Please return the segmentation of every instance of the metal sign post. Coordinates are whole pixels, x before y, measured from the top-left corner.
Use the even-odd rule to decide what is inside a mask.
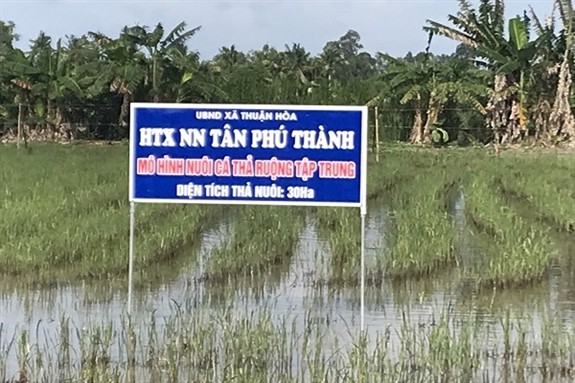
[[[132,302],[133,280],[133,274],[134,252],[134,237],[135,215],[135,202],[130,202],[130,225],[129,256],[129,261],[128,282],[129,286],[128,287],[128,314],[131,314]]]
[[[360,276],[360,329],[363,333],[364,328],[365,306],[365,218],[366,214],[362,207],[361,216],[361,262],[360,269],[361,267]]]

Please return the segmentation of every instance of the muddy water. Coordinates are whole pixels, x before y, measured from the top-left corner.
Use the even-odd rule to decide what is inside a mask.
[[[360,317],[359,288],[330,289],[316,286],[316,282],[325,279],[329,270],[329,244],[318,235],[313,219],[307,217],[306,224],[289,270],[260,281],[257,289],[250,280],[232,289],[219,289],[205,285],[200,278],[212,250],[225,243],[231,226],[228,218],[204,234],[199,249],[192,249],[188,258],[197,260],[182,268],[177,277],[171,277],[172,269],[159,285],[141,287],[135,292],[133,315],[145,322],[154,316],[159,324],[180,308],[205,313],[226,307],[242,312],[264,310],[271,310],[276,318],[299,318],[298,327],[310,322],[334,332],[341,333],[343,338],[358,331]],[[448,306],[452,317],[464,319],[473,318],[477,323],[489,325],[498,323],[507,310],[512,310],[515,316],[531,318],[532,336],[536,338],[541,325],[540,312],[550,310],[575,323],[575,266],[560,261],[553,267],[548,280],[534,287],[498,292],[477,294],[457,269],[442,270],[431,278],[398,282],[386,281],[379,288],[371,287],[366,288],[365,326],[368,333],[374,334],[389,328],[397,329],[407,320],[412,326],[430,326]],[[18,287],[18,281],[6,280],[0,286],[0,355],[8,353],[6,370],[9,377],[15,376],[17,369],[16,349],[7,350],[7,345],[24,330],[29,330],[31,344],[58,338],[61,317],[69,317],[71,327],[80,329],[93,324],[110,323],[120,329],[120,317],[126,313],[126,286],[124,281],[92,284],[61,285],[33,290],[28,287]],[[384,249],[393,226],[390,210],[384,203],[378,203],[370,208],[366,223],[366,267],[374,266],[376,258]],[[465,220],[463,190],[454,195],[451,212],[456,228],[456,249],[460,262],[466,267],[472,267],[482,255]],[[574,250],[563,241],[561,251],[568,254]],[[391,341],[398,341],[397,336],[391,335]],[[151,271],[162,275],[162,269]]]

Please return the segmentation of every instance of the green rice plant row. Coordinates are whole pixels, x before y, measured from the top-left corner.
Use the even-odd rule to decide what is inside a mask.
[[[4,182],[0,195],[0,225],[6,229],[0,232],[0,267],[4,273],[19,274],[34,272],[38,279],[50,279],[56,274],[67,279],[78,277],[103,277],[125,272],[127,268],[129,230],[129,214],[127,188],[127,148],[122,146],[105,148],[47,145],[38,145],[28,154],[6,151],[0,152],[0,177]],[[141,204],[136,209],[136,266],[144,266],[175,257],[199,239],[201,232],[223,216],[224,209],[220,207],[163,205],[149,205]]]
[[[524,171],[508,172],[500,177],[499,183],[503,192],[513,197],[524,200],[537,211],[542,220],[563,231],[570,232],[575,231],[575,176],[575,164],[572,170],[567,170],[563,168],[554,168],[551,162],[547,166],[536,171],[527,167]]]
[[[234,209],[234,217],[230,236],[224,245],[213,250],[210,254],[205,277],[211,281],[227,280],[237,275],[259,275],[276,266],[289,265],[294,251],[298,243],[304,220],[297,209],[272,206],[244,206]]]
[[[519,285],[532,282],[541,279],[548,269],[554,250],[552,242],[547,234],[530,223],[504,201],[499,193],[495,184],[494,175],[485,170],[479,170],[473,180],[465,187],[465,211],[470,220],[480,231],[489,235],[493,239],[485,244],[485,258],[480,261],[481,266],[475,271],[482,286],[500,286]]]

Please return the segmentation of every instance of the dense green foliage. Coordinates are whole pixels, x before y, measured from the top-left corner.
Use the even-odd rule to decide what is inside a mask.
[[[452,27],[429,21],[426,29],[431,36],[442,35],[462,43],[453,54],[437,56],[428,51],[397,58],[381,53],[371,54],[364,51],[358,33],[350,29],[337,40],[327,42],[320,54],[313,56],[297,42],[283,49],[267,46],[248,52],[239,52],[234,46],[224,47],[212,59],[202,59],[193,49],[193,37],[201,28],[189,29],[184,22],[167,31],[160,23],[154,27],[126,26],[115,38],[89,31],[81,36],[72,36],[56,41],[42,33],[24,50],[16,48],[17,26],[7,21],[0,21],[0,136],[15,137],[19,120],[26,139],[78,138],[118,139],[128,137],[129,105],[131,101],[174,102],[297,104],[353,104],[377,106],[380,113],[381,139],[402,140],[418,143],[452,141],[467,143],[474,140],[501,143],[521,141],[528,136],[554,142],[575,139],[575,125],[570,109],[572,68],[571,27],[574,19],[570,0],[555,0],[562,25],[552,22],[542,23],[535,14],[504,20],[504,0],[481,0],[476,10],[466,0],[460,0],[460,12],[449,17]]]

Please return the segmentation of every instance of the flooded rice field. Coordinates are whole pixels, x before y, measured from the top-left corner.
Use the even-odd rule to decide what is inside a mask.
[[[384,153],[381,163],[370,163],[365,240],[366,250],[365,331],[360,331],[360,216],[357,210],[324,208],[168,206],[137,205],[136,214],[136,256],[132,308],[128,311],[128,204],[125,197],[126,173],[119,165],[127,157],[123,148],[68,150],[65,162],[54,161],[63,149],[45,148],[0,171],[7,185],[0,209],[0,270],[0,382],[497,382],[569,382],[575,380],[575,266],[573,230],[575,222],[575,162],[571,157],[510,155],[494,158],[481,151],[412,151],[403,149]],[[38,174],[28,160],[55,164],[48,176]],[[42,189],[33,186],[38,179],[44,179]],[[83,170],[78,164],[99,164]]]
[[[555,378],[570,380],[573,357],[570,347],[575,323],[575,286],[571,265],[554,264],[545,280],[525,288],[478,291],[473,281],[457,268],[447,267],[430,276],[401,279],[390,278],[377,285],[368,284],[365,297],[365,333],[359,331],[360,299],[358,286],[332,286],[322,282],[329,278],[330,245],[318,232],[312,215],[304,218],[305,223],[289,267],[277,272],[273,268],[267,273],[230,279],[230,283],[212,283],[204,278],[204,271],[212,253],[229,241],[234,217],[228,216],[203,233],[199,245],[189,250],[188,258],[194,260],[140,270],[131,315],[127,311],[126,279],[111,279],[108,283],[96,282],[57,284],[32,288],[16,279],[5,278],[0,287],[0,377],[7,381],[59,381],[85,378],[85,366],[90,365],[93,381],[135,381],[159,379],[186,381],[201,371],[206,381],[232,380],[231,366],[219,364],[218,360],[228,360],[229,347],[238,347],[236,351],[242,353],[242,337],[264,337],[285,342],[283,348],[265,356],[277,361],[264,368],[255,366],[250,376],[258,381],[269,381],[273,378],[317,381],[330,376],[338,381],[357,381],[351,376],[329,374],[330,362],[350,369],[359,338],[366,341],[365,369],[375,362],[390,380],[403,377],[415,381],[445,369],[443,361],[434,367],[431,358],[435,346],[449,353],[468,350],[472,366],[451,366],[469,374],[451,377],[456,381],[466,376],[473,381],[513,381],[520,378],[535,382],[546,376],[545,366],[538,365],[525,377],[528,358],[539,361],[535,352],[544,352],[546,342],[562,343],[570,353],[561,357]],[[377,265],[377,257],[389,243],[394,224],[393,208],[380,201],[371,205],[366,223],[366,269]],[[454,249],[466,270],[485,255],[464,215],[465,195],[460,188],[450,203],[449,215],[456,231]],[[213,347],[212,366],[193,366],[208,347]],[[226,335],[238,337],[239,344],[229,345],[214,337]],[[179,350],[193,340],[199,349],[187,355]],[[510,369],[522,347],[526,349],[523,364]],[[470,331],[468,349],[459,343],[462,331]],[[557,246],[564,252],[572,251],[570,244],[557,237]],[[282,353],[290,353],[288,367],[273,364],[286,357]],[[165,358],[164,362],[151,368],[149,357]],[[308,355],[311,349],[318,349],[323,358]],[[154,274],[154,283],[145,283],[148,274]],[[240,327],[230,331],[231,322]],[[233,332],[254,331],[251,335]],[[170,356],[176,365],[170,366]]]

